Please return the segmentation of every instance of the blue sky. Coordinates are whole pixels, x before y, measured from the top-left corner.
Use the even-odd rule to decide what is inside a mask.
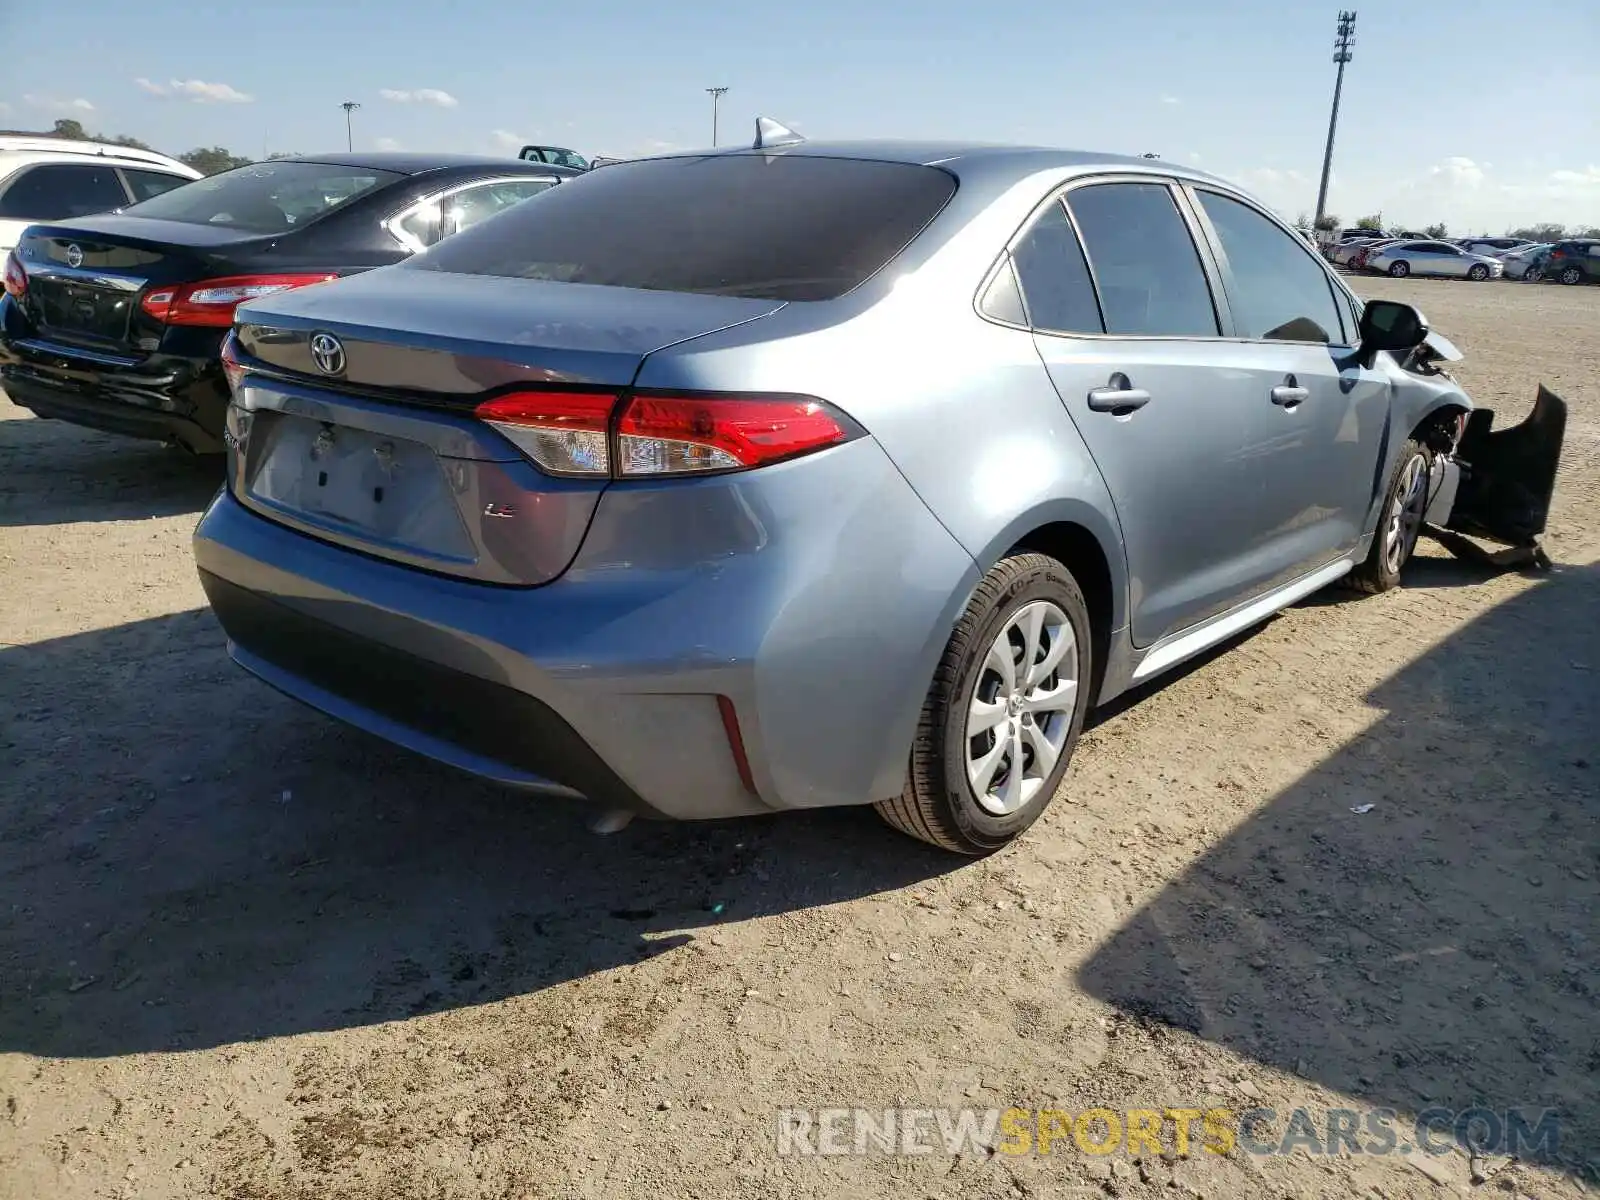
[[[617,156],[710,143],[710,85],[730,87],[722,103],[723,138],[749,136],[756,114],[772,115],[812,137],[906,136],[1031,142],[1138,153],[1152,150],[1241,181],[1290,217],[1313,207],[1334,74],[1330,50],[1338,5],[1292,0],[1224,0],[1212,6],[1160,2],[980,4],[943,0],[894,5],[835,0],[759,4],[729,0],[592,0],[570,8],[485,0],[269,0],[204,14],[190,0],[73,0],[70,20],[49,33],[23,0],[0,4],[0,42],[15,49],[0,80],[0,126],[45,129],[56,116],[76,116],[92,131],[132,134],[170,152],[219,143],[240,154],[343,148],[343,99],[356,100],[357,147],[513,152],[526,138]],[[1388,0],[1359,6],[1355,63],[1348,69],[1329,209],[1349,220],[1376,210],[1401,223],[1443,220],[1460,233],[1538,220],[1600,225],[1600,6],[1593,0]],[[1565,67],[1553,49],[1582,46]]]

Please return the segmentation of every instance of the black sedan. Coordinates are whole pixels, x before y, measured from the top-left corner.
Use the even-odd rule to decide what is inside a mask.
[[[188,184],[114,213],[28,227],[6,261],[0,313],[0,384],[13,402],[37,414],[97,429],[177,443],[197,453],[221,452],[228,392],[219,354],[236,306],[251,298],[397,262],[443,238],[581,172],[546,163],[462,156],[406,154],[332,154],[263,161]]]

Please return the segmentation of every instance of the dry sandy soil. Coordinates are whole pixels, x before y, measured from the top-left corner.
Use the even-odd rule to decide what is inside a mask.
[[[1388,596],[1319,595],[1094,723],[1055,806],[1020,845],[972,864],[920,849],[860,810],[683,828],[639,823],[611,839],[585,833],[581,806],[511,797],[396,751],[285,700],[231,667],[192,570],[187,540],[216,474],[159,448],[32,419],[0,399],[0,1194],[8,1198],[216,1196],[273,1200],[428,1197],[899,1197],[1592,1195],[1600,1184],[1600,840],[1600,289],[1375,281],[1361,287],[1416,302],[1469,356],[1460,372],[1480,403],[1519,420],[1544,380],[1573,406],[1546,575],[1490,575],[1430,552]],[[1344,1107],[1556,1107],[1564,1125],[1554,1161],[1508,1164],[1475,1186],[1465,1156],[1093,1157],[1082,1154],[778,1157],[777,1107],[918,1105]]]

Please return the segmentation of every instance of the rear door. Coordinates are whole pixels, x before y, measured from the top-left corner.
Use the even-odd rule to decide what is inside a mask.
[[[1374,494],[1389,410],[1387,377],[1355,361],[1356,320],[1347,296],[1322,263],[1274,220],[1241,198],[1203,187],[1191,191],[1197,214],[1212,241],[1241,357],[1239,367],[1251,380],[1244,450],[1245,471],[1254,504],[1276,518],[1254,529],[1250,557],[1273,570],[1265,586],[1285,583],[1352,551],[1361,536]]]
[[[1086,180],[1046,206],[1013,245],[1012,252],[1037,347],[1060,397],[1108,485],[1117,510],[1128,562],[1133,640],[1142,647],[1223,611],[1258,589],[1265,572],[1248,554],[1278,518],[1260,509],[1246,473],[1245,442],[1258,396],[1235,348],[1220,340],[1223,319],[1214,302],[1213,283],[1171,183],[1142,177]]]

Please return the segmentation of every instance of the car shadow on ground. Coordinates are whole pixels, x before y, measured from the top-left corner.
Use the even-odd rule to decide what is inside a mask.
[[[0,527],[39,526],[163,517],[201,512],[224,479],[222,456],[199,457],[155,442],[100,433],[57,421],[19,418],[0,420]],[[0,393],[0,416],[11,417],[18,412]]]
[[[7,909],[0,931],[0,1049],[49,1056],[101,1056],[177,1050],[377,1023],[499,1000],[631,964],[731,922],[853,899],[934,877],[966,862],[893,833],[866,808],[709,824],[637,823],[612,838],[586,832],[587,805],[499,791],[343,727],[278,695],[232,666],[211,613],[201,610],[0,651],[0,712],[16,714],[0,731],[0,891]]]
[[[1600,1157],[1600,926],[1600,567],[1565,567],[1475,621],[1375,688],[1368,700],[1384,716],[1201,858],[1138,913],[1083,966],[1078,980],[1087,991],[1144,1021],[1182,1029],[1372,1105],[1415,1115],[1425,1109],[1560,1110],[1559,1161],[1574,1171]]]

